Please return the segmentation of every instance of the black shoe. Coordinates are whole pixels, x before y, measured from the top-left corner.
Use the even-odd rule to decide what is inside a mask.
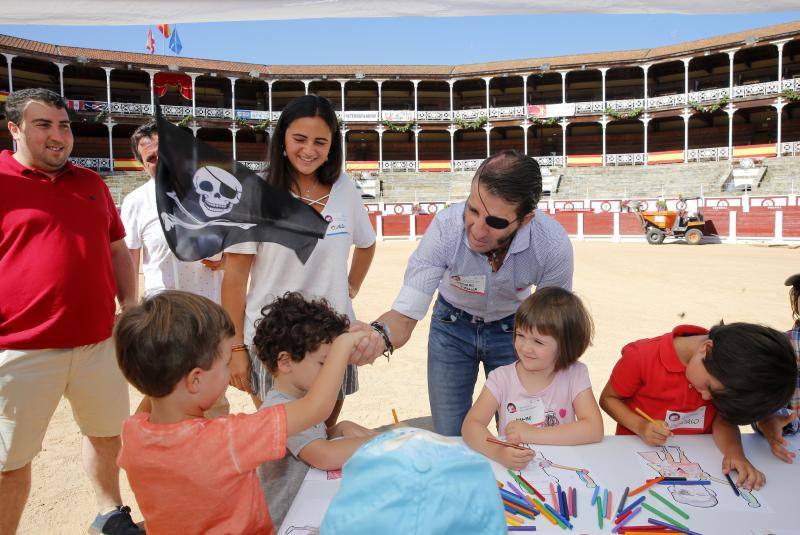
[[[131,510],[128,506],[120,506],[107,513],[97,515],[89,529],[89,533],[94,534],[135,535],[140,535],[146,533],[134,523],[130,514]]]

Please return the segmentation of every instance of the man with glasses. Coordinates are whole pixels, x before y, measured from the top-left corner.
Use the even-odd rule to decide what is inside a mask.
[[[514,362],[516,358],[513,346],[513,317],[520,303],[529,295],[532,287],[557,286],[571,290],[573,271],[573,251],[568,237],[561,224],[535,209],[542,191],[540,170],[536,161],[520,152],[507,150],[495,154],[483,162],[473,178],[469,198],[437,214],[408,263],[403,286],[390,311],[382,315],[372,326],[384,334],[384,347],[361,346],[362,360],[374,359],[381,349],[386,353],[406,343],[418,321],[424,318],[435,290],[439,292],[432,314],[428,346],[428,388],[434,427],[437,433],[452,436],[459,435],[464,417],[470,408],[480,361],[486,375],[495,368]]]

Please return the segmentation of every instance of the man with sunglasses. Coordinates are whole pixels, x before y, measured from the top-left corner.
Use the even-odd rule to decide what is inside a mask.
[[[531,287],[558,286],[571,290],[573,271],[573,253],[569,239],[561,224],[535,209],[541,194],[541,173],[536,161],[518,151],[507,150],[494,154],[483,162],[473,178],[469,198],[437,214],[408,263],[403,286],[390,311],[382,315],[372,326],[384,334],[385,347],[374,348],[374,342],[363,342],[361,363],[370,361],[381,351],[387,354],[406,343],[418,321],[424,318],[436,289],[439,294],[433,310],[428,345],[428,388],[434,427],[439,434],[459,436],[464,417],[470,408],[480,361],[486,375],[496,367],[512,363],[516,358],[513,346],[513,317],[519,305],[531,292]]]

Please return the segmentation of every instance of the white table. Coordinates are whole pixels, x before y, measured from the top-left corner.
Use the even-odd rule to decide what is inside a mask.
[[[524,477],[550,501],[549,482],[559,482],[564,489],[571,486],[577,488],[578,516],[570,520],[575,527],[570,533],[610,533],[614,522],[604,519],[602,530],[598,529],[597,510],[589,505],[595,485],[612,492],[612,512],[616,511],[619,499],[625,487],[635,488],[657,475],[656,468],[666,473],[670,470],[704,471],[712,481],[710,486],[672,487],[657,485],[651,488],[689,514],[691,518],[684,520],[646,492],[627,500],[627,504],[642,495],[647,496],[646,503],[682,522],[692,530],[705,534],[800,534],[800,501],[794,493],[794,484],[800,484],[800,459],[791,465],[781,462],[772,455],[765,441],[757,435],[747,434],[743,436],[744,450],[752,463],[767,475],[768,484],[760,491],[752,493],[751,502],[735,495],[721,473],[721,456],[710,435],[681,436],[669,439],[666,450],[646,446],[637,436],[608,436],[601,443],[582,446],[533,446],[537,453],[535,460],[523,473]],[[277,535],[311,535],[317,533],[323,517],[340,484],[340,479],[328,479],[325,472],[311,469],[303,483]],[[538,516],[537,521],[527,521],[537,526],[537,533],[568,533]],[[513,479],[502,466],[492,463],[497,479],[504,484]],[[647,518],[656,516],[643,509],[631,524],[647,524]],[[676,502],[672,492],[677,496],[688,489],[693,496],[678,498],[684,501],[691,499],[697,506]],[[791,439],[791,448],[800,455],[800,436]],[[672,460],[679,461],[680,451],[687,457],[681,465]],[[587,469],[589,474],[579,473],[571,468]]]

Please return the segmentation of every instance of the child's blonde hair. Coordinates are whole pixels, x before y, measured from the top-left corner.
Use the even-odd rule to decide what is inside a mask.
[[[517,330],[531,331],[535,328],[541,334],[553,337],[558,343],[558,353],[554,368],[556,372],[567,368],[577,361],[591,343],[595,331],[592,319],[582,302],[575,294],[559,287],[547,287],[538,289],[521,304],[515,315],[515,337]]]

